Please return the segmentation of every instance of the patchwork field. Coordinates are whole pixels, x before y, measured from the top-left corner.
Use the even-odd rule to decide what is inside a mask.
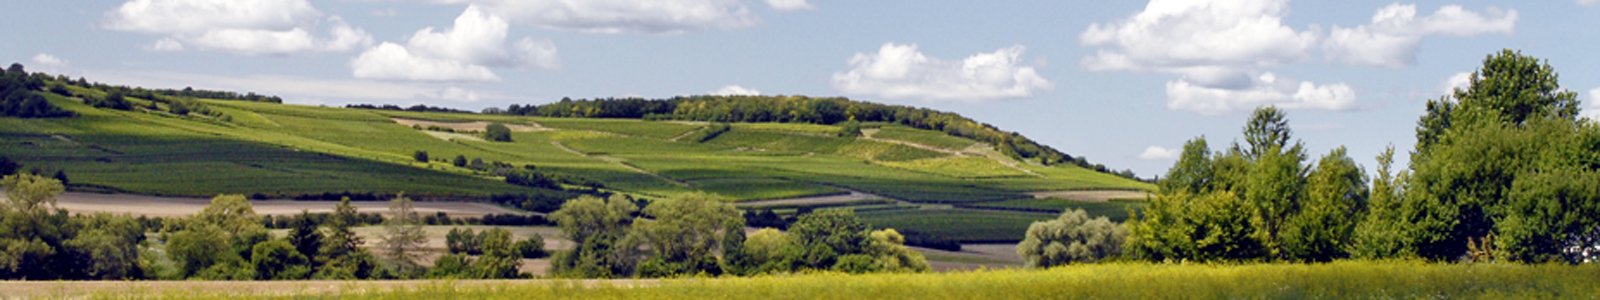
[[[713,193],[747,207],[773,206],[782,208],[852,206],[874,210],[870,220],[903,229],[948,236],[965,241],[1003,241],[1019,238],[1028,221],[1049,218],[1049,208],[1074,204],[1032,197],[1037,192],[1091,190],[1152,190],[1151,185],[1068,165],[1044,166],[999,155],[989,145],[937,132],[880,123],[865,137],[838,137],[839,126],[811,124],[737,123],[712,136],[710,128],[719,124],[699,122],[537,117],[354,109],[201,99],[197,102],[227,118],[196,115],[179,116],[144,108],[150,100],[131,98],[137,109],[125,111],[91,108],[78,99],[47,95],[50,102],[79,113],[79,117],[60,119],[0,119],[0,153],[33,168],[66,173],[72,191],[198,198],[228,193],[267,199],[324,198],[340,195],[391,195],[403,192],[414,199],[480,201],[495,195],[566,199],[592,188],[650,199],[698,191]],[[538,172],[566,183],[562,191],[509,185],[482,166],[498,165]],[[75,210],[158,213],[148,208],[115,205],[117,198],[80,202],[68,201]],[[512,127],[511,142],[486,142],[477,134],[492,122]],[[320,209],[320,203],[262,203],[261,211]],[[482,204],[462,203],[430,209],[471,215],[488,209]],[[69,86],[82,94],[98,92]],[[457,156],[471,163],[457,166]]]

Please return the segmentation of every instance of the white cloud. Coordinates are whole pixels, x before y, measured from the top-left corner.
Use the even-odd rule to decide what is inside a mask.
[[[1600,7],[1600,0],[1576,0],[1575,2],[1580,5],[1594,7]]]
[[[1442,81],[1440,85],[1440,95],[1452,95],[1456,89],[1462,89],[1464,90],[1470,88],[1471,76],[1474,74],[1470,72],[1459,72]]]
[[[816,7],[805,0],[766,0],[765,2],[775,10],[784,11],[811,10],[817,9]]]
[[[1317,39],[1317,35],[1310,31],[1300,32],[1282,24],[1281,19],[1288,15],[1287,0],[1224,1],[1152,0],[1144,10],[1125,19],[1105,24],[1095,23],[1079,35],[1082,45],[1106,47],[1081,60],[1082,67],[1095,71],[1153,71],[1179,74],[1201,82],[1216,82],[1238,80],[1242,73],[1238,70],[1268,67],[1304,60]]]
[[[524,38],[508,46],[506,42],[508,23],[498,16],[488,14],[473,4],[455,19],[453,27],[447,30],[436,30],[430,27],[419,30],[410,37],[405,46],[387,42],[367,50],[351,61],[353,75],[358,78],[396,80],[431,81],[499,81],[498,77],[489,68],[494,67],[555,69],[561,67],[557,49],[550,41]]]
[[[486,67],[450,60],[433,58],[415,55],[402,46],[386,42],[364,52],[351,61],[352,75],[357,78],[370,79],[424,81],[498,81],[501,79]]]
[[[1181,149],[1168,149],[1158,146],[1148,146],[1143,152],[1138,155],[1138,159],[1149,160],[1170,160],[1177,159],[1181,153]]]
[[[620,33],[675,34],[713,29],[736,29],[750,27],[760,23],[760,19],[741,0],[435,0],[432,2],[453,3],[468,3],[476,5],[507,19],[544,28],[594,33]]]
[[[40,53],[32,58],[32,62],[46,67],[50,67],[55,68],[64,67],[68,65],[68,61],[61,59],[49,54],[44,53]]]
[[[1352,28],[1333,27],[1322,48],[1327,58],[1344,64],[1398,68],[1415,65],[1417,51],[1424,36],[1440,34],[1463,37],[1494,33],[1511,34],[1515,30],[1518,13],[1514,10],[1505,11],[1490,7],[1482,14],[1466,10],[1459,5],[1449,5],[1442,7],[1430,16],[1418,17],[1415,5],[1403,5],[1395,3],[1377,10],[1370,23]]]
[[[1584,109],[1583,115],[1594,120],[1600,121],[1600,87],[1597,87],[1588,91],[1588,107]]]
[[[169,37],[170,38],[164,38],[155,42],[145,49],[152,51],[164,52],[181,51],[185,49],[181,42]]]
[[[1260,106],[1273,105],[1287,109],[1332,110],[1351,110],[1356,108],[1355,93],[1352,87],[1342,83],[1320,85],[1304,81],[1298,83],[1286,78],[1277,78],[1273,73],[1264,73],[1244,88],[1219,88],[1196,84],[1181,79],[1167,83],[1166,92],[1169,98],[1167,105],[1168,109],[1189,111],[1205,115],[1220,115],[1233,112],[1248,111]]]
[[[424,94],[419,94],[418,97],[425,99],[433,99],[460,102],[477,102],[481,97],[477,92],[463,89],[456,87],[447,87],[434,93]]]
[[[1019,65],[1019,56],[1027,49],[1020,45],[1003,48],[991,53],[979,53],[959,61],[950,61],[928,56],[917,51],[917,45],[902,45],[887,43],[881,47],[877,53],[858,53],[848,60],[850,71],[833,74],[833,86],[846,94],[867,95],[888,98],[913,98],[929,100],[947,100],[971,102],[1010,98],[1031,97],[1036,91],[1053,89],[1054,85],[1039,75],[1032,66]]]
[[[175,51],[185,49],[185,45],[195,46],[201,49],[213,49],[248,55],[285,55],[317,51],[344,51],[371,44],[371,38],[365,31],[350,26],[337,16],[323,18],[322,13],[303,0],[132,0],[105,14],[105,27],[113,30],[153,34],[165,36],[147,49],[158,51]],[[326,25],[329,37],[316,37],[311,34],[320,25]]]
[[[729,96],[734,95],[761,95],[761,91],[751,88],[747,88],[737,85],[729,85],[707,93],[710,95]]]

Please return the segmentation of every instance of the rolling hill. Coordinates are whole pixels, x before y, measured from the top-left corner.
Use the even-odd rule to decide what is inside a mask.
[[[1046,165],[1007,154],[993,144],[896,123],[866,122],[860,136],[840,137],[841,126],[803,123],[714,123],[701,121],[552,117],[325,107],[188,97],[46,77],[47,88],[32,92],[76,116],[56,118],[0,118],[0,154],[31,168],[66,173],[72,190],[171,196],[202,197],[224,193],[246,194],[256,198],[336,199],[345,196],[379,199],[398,193],[422,199],[489,200],[528,210],[548,211],[565,199],[584,193],[624,193],[644,200],[698,191],[719,194],[747,208],[772,208],[784,213],[824,206],[851,206],[867,212],[868,221],[883,225],[921,215],[928,217],[916,224],[962,224],[991,219],[1003,224],[983,230],[1015,232],[1014,237],[971,237],[960,229],[925,225],[907,230],[974,241],[1002,241],[1018,238],[1031,220],[1051,217],[1034,209],[1006,210],[1010,202],[1021,208],[1036,207],[1031,193],[1070,190],[1152,190],[1149,184],[1068,164]],[[485,141],[480,133],[491,124],[504,124],[511,130],[509,142]],[[508,184],[505,176],[528,174],[549,185]],[[769,200],[809,197],[824,200],[791,202],[780,206],[761,205]],[[104,105],[113,96],[128,105]]]

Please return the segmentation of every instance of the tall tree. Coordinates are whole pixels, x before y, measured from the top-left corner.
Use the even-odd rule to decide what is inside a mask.
[[[390,216],[384,223],[385,232],[379,245],[388,259],[395,264],[399,274],[413,277],[421,275],[421,271],[417,261],[423,253],[423,247],[428,238],[423,230],[421,216],[417,213],[411,200],[402,194],[393,199],[388,207]]]
[[[704,273],[716,275],[721,273],[719,257],[725,256],[728,250],[720,248],[724,240],[728,238],[725,234],[731,228],[742,228],[744,223],[742,215],[732,204],[713,195],[696,192],[655,201],[644,209],[643,214],[654,219],[640,217],[635,220],[629,232],[629,237],[648,247],[649,258],[640,264],[641,276],[654,277]]]

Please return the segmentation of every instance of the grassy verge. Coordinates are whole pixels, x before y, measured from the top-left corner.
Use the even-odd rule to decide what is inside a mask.
[[[1171,265],[1125,264],[1072,266],[1045,270],[1008,270],[921,274],[888,274],[866,275],[822,274],[743,278],[589,281],[553,280],[515,281],[425,281],[396,283],[380,282],[232,283],[228,282],[128,283],[75,292],[88,298],[217,299],[302,299],[325,298],[364,299],[517,299],[529,297],[572,299],[1093,299],[1116,298],[1141,299],[1350,299],[1362,298],[1393,299],[1437,298],[1452,299],[1559,299],[1586,298],[1600,293],[1600,266],[1528,265],[1446,265],[1409,262],[1338,262],[1329,264],[1299,265],[1262,264],[1250,265]],[[251,288],[252,284],[274,284],[276,288]],[[41,283],[67,285],[73,283]]]

